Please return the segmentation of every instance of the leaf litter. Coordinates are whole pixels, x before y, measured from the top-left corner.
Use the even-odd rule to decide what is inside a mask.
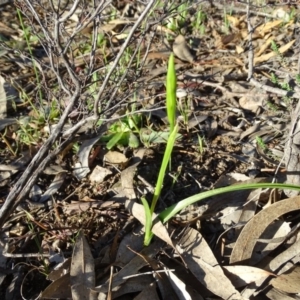
[[[298,229],[299,217],[295,213],[299,208],[299,197],[285,199],[283,194],[266,191],[235,193],[209,199],[200,204],[205,209],[199,210],[197,206],[188,208],[185,216],[194,216],[186,222],[181,216],[166,226],[157,221],[153,230],[157,236],[148,248],[143,248],[144,211],[137,199],[152,190],[160,163],[164,132],[158,129],[164,124],[162,116],[150,111],[163,104],[165,89],[166,62],[172,49],[176,57],[176,70],[178,74],[178,86],[181,90],[181,108],[187,119],[181,120],[182,130],[174,155],[174,165],[178,171],[166,179],[163,197],[159,211],[183,198],[213,187],[231,184],[217,181],[223,177],[230,177],[229,173],[255,174],[259,178],[247,179],[249,183],[272,180],[275,173],[278,181],[299,182],[299,176],[293,173],[299,169],[297,145],[298,105],[290,118],[290,113],[296,107],[291,99],[298,99],[297,86],[289,76],[297,75],[296,45],[300,43],[296,34],[300,16],[287,19],[286,11],[298,8],[286,5],[281,13],[270,6],[270,11],[262,12],[250,5],[250,22],[256,26],[252,36],[255,75],[262,85],[255,86],[247,80],[249,41],[247,10],[241,3],[234,7],[230,1],[219,1],[214,5],[204,2],[189,5],[188,14],[195,15],[200,6],[206,16],[206,34],[202,35],[187,22],[178,35],[162,24],[156,27],[156,41],[141,49],[145,59],[145,66],[140,75],[139,86],[126,85],[129,92],[149,101],[136,101],[136,106],[150,112],[148,116],[153,124],[158,124],[147,137],[149,149],[141,149],[136,153],[127,149],[108,151],[98,142],[99,136],[93,137],[82,142],[76,157],[69,154],[57,159],[53,165],[62,166],[61,171],[45,172],[35,184],[42,192],[23,203],[6,221],[4,228],[7,236],[1,236],[1,242],[9,246],[7,251],[2,251],[0,257],[9,266],[14,258],[22,264],[33,254],[39,258],[38,247],[32,242],[35,235],[41,239],[41,253],[50,254],[50,261],[59,252],[68,264],[60,266],[55,262],[48,268],[60,270],[55,277],[42,278],[49,285],[42,293],[41,298],[112,299],[128,294],[138,299],[145,296],[146,290],[154,299],[197,299],[215,297],[222,299],[249,299],[260,294],[274,300],[278,294],[295,298],[298,291],[299,271],[296,265],[299,261]],[[0,120],[1,130],[2,164],[11,169],[1,170],[3,202],[10,184],[14,184],[15,176],[22,172],[30,160],[14,166],[16,158],[8,146],[18,141],[20,125],[12,129],[20,115],[5,111],[5,119]],[[97,66],[101,71],[105,60],[113,58],[127,36],[126,29],[135,24],[130,20],[115,19],[103,25],[98,31],[111,36],[111,51],[95,51]],[[30,69],[23,58],[15,63],[3,54],[3,72],[11,71],[15,81],[26,87],[21,75],[12,72],[17,68]],[[277,80],[297,87],[289,94],[290,99],[284,99],[285,91],[271,75],[273,71]],[[90,61],[90,55],[79,54],[73,63],[79,69]],[[250,141],[255,153],[250,155],[243,153],[243,146]],[[199,152],[196,136],[200,134],[204,140],[203,154]],[[74,18],[66,29],[71,34],[80,19]],[[256,135],[269,150],[258,151]],[[161,41],[164,34],[171,34],[170,47]],[[16,277],[27,280],[23,273],[31,273],[28,265],[25,272],[16,272]],[[117,93],[116,99],[127,99],[128,94]],[[27,230],[24,225],[30,223],[35,229],[34,233]],[[99,177],[92,172],[101,167],[103,174]],[[19,286],[11,283],[10,287],[17,294]],[[281,160],[284,154],[288,175]],[[35,152],[40,147],[38,142],[31,150]],[[40,61],[44,64],[49,63],[46,57]],[[224,16],[224,9],[233,12]],[[77,108],[76,115],[84,113]],[[223,17],[229,22],[223,25]],[[40,264],[37,259],[32,266]],[[86,134],[85,129],[77,134]],[[20,227],[20,235],[15,229]]]

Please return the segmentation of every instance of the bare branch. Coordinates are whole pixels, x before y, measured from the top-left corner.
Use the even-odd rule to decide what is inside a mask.
[[[110,78],[118,64],[125,50],[128,46],[131,39],[134,33],[137,29],[138,27],[145,18],[152,7],[156,1],[157,0],[150,0],[148,4],[143,12],[135,23],[130,32],[126,40],[122,46],[116,58],[115,59],[113,64],[105,78],[102,84],[96,97],[95,103],[94,106],[94,114],[98,116],[99,116],[99,104],[101,97],[108,82]],[[108,101],[107,105],[106,106],[106,110],[109,106],[111,101]]]

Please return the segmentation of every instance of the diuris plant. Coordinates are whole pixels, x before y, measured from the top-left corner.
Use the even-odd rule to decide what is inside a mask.
[[[178,125],[175,121],[176,105],[176,77],[173,54],[171,54],[168,65],[167,82],[167,113],[170,126],[170,135],[169,135],[162,163],[157,181],[153,197],[150,208],[146,199],[142,197],[141,200],[144,208],[146,219],[145,230],[144,245],[147,246],[149,245],[153,236],[152,228],[153,224],[152,220],[154,211],[161,192],[167,166],[171,156],[178,130]],[[203,192],[187,198],[169,207],[157,215],[161,222],[165,223],[178,214],[183,209],[192,204],[210,197],[221,194],[235,191],[252,189],[263,188],[268,188],[291,189],[300,191],[300,186],[287,184],[267,183],[257,183],[253,184],[242,184],[225,187]]]
[[[166,169],[169,162],[176,138],[178,130],[178,124],[175,125],[176,109],[176,86],[177,82],[175,68],[174,60],[174,56],[175,55],[171,54],[169,59],[167,76],[166,87],[166,99],[167,113],[168,119],[170,126],[170,134],[168,138],[167,145],[164,154],[163,160],[160,169],[152,201],[150,208],[146,199],[142,197],[141,200],[143,204],[145,212],[146,219],[145,232],[144,245],[147,246],[149,245],[153,236],[151,229],[153,224],[152,221],[152,217],[158,200],[160,196],[166,172]]]

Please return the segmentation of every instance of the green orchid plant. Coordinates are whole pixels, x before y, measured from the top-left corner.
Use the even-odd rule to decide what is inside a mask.
[[[167,101],[167,114],[170,127],[170,133],[168,137],[167,145],[164,154],[152,201],[150,206],[145,198],[140,198],[144,207],[146,219],[144,242],[145,247],[149,245],[153,236],[153,232],[151,231],[153,224],[153,214],[162,189],[167,167],[170,160],[176,137],[178,130],[178,125],[175,118],[176,116],[176,76],[174,60],[174,55],[171,54],[168,65],[167,80],[166,88],[167,92],[166,103]],[[189,205],[193,204],[204,199],[221,194],[235,191],[262,188],[272,188],[296,190],[300,191],[300,186],[287,184],[271,183],[259,183],[251,184],[237,184],[200,193],[182,200],[166,209],[158,214],[160,221],[164,224]]]

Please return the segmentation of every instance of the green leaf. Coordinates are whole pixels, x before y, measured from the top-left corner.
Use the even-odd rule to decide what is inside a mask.
[[[153,236],[153,234],[151,230],[152,228],[152,215],[150,210],[149,205],[147,201],[144,197],[141,197],[141,200],[144,208],[145,214],[146,223],[145,226],[145,230],[144,245],[147,246],[149,245]]]
[[[139,146],[139,140],[137,136],[132,132],[130,132],[128,144],[129,147],[136,148]]]
[[[167,143],[170,133],[171,132],[167,132],[159,131],[159,132],[152,130],[148,130],[144,128],[140,130],[140,138],[143,143],[152,144]],[[176,140],[178,140],[182,138],[182,135],[178,133],[176,135]]]
[[[175,66],[174,59],[174,55],[172,52],[169,58],[169,59],[167,75],[166,90],[167,97],[166,98],[167,113],[168,119],[170,126],[170,131],[172,132],[174,128],[175,124],[176,110],[176,87],[177,83]]]
[[[122,138],[124,133],[123,132],[119,132],[115,134],[114,134],[112,138],[109,141],[106,146],[109,150],[113,148],[121,139]]]
[[[241,184],[233,185],[212,190],[200,193],[196,195],[192,196],[180,201],[177,203],[169,207],[165,210],[160,213],[159,217],[162,223],[165,223],[183,209],[192,204],[210,197],[221,194],[235,191],[252,189],[263,188],[272,188],[289,189],[296,190],[300,191],[300,186],[287,184],[271,183],[255,183],[253,184]]]
[[[163,160],[160,169],[155,189],[151,205],[151,213],[153,213],[155,209],[156,204],[161,192],[162,187],[166,169],[171,156],[172,151],[174,146],[178,129],[178,124],[176,124],[173,131],[170,136],[165,150]]]

